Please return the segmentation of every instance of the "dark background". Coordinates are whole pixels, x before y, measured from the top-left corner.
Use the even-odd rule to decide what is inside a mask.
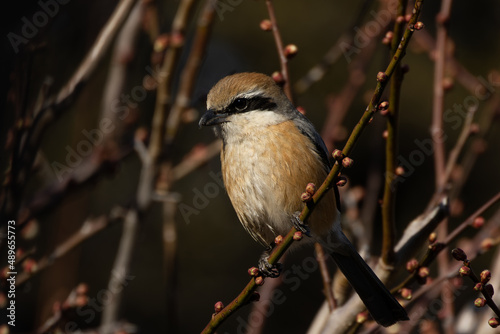
[[[219,194],[209,201],[209,205],[186,221],[178,214],[178,234],[177,309],[180,333],[200,332],[210,318],[215,301],[230,302],[248,281],[247,269],[255,264],[262,249],[243,231],[224,191],[219,188]],[[29,79],[29,93],[25,101],[28,107],[32,106],[42,82],[49,76],[53,79],[54,93],[73,72],[114,8],[116,1],[92,1],[72,0],[59,8],[59,12],[29,43],[40,47],[35,51],[22,50],[15,54],[6,36],[8,32],[20,33],[23,15],[30,19],[41,7],[31,0],[4,3],[2,45],[2,92],[0,99],[3,111],[1,144],[5,143],[7,130],[13,123],[12,109],[7,100],[12,75],[19,75],[14,66],[29,57],[31,65],[22,71]],[[17,332],[27,332],[39,326],[50,314],[50,303],[63,299],[73,287],[82,281],[90,285],[89,297],[94,298],[101,289],[106,288],[120,235],[121,225],[115,224],[84,243],[60,261],[37,275],[17,291]],[[231,11],[225,12],[222,20],[216,17],[212,36],[191,103],[201,115],[204,110],[205,95],[217,80],[232,72],[255,71],[271,74],[280,67],[272,35],[259,30],[259,21],[268,17],[264,1],[243,1]],[[292,83],[303,76],[323,55],[350,24],[360,5],[361,1],[275,1],[276,12],[284,43],[295,43],[300,52],[290,63]],[[131,269],[134,278],[125,289],[121,312],[122,318],[137,325],[141,333],[165,332],[165,280],[162,270],[162,255],[160,209],[155,203],[142,221]],[[35,239],[18,241],[18,247],[37,246],[35,258],[40,257],[78,228],[85,217],[107,212],[112,205],[127,203],[133,196],[137,185],[139,162],[136,157],[129,157],[119,167],[116,174],[63,199],[53,212],[40,218],[38,235]],[[455,45],[455,57],[475,76],[488,77],[488,72],[498,68],[500,3],[484,0],[472,2],[456,1],[453,6],[450,33]],[[414,141],[428,139],[432,111],[433,63],[425,52],[421,52],[413,43],[404,61],[411,66],[403,85],[401,108],[400,155],[407,158],[416,147]],[[51,126],[41,146],[48,161],[64,161],[66,144],[73,148],[83,138],[81,130],[96,128],[102,94],[110,59],[109,53],[67,112]],[[280,286],[287,301],[276,307],[266,327],[265,333],[304,333],[323,300],[319,273],[315,271],[293,292],[291,283]],[[500,162],[498,124],[495,123],[487,150],[478,160],[474,172],[462,193],[464,212],[450,221],[453,227],[498,191]],[[433,158],[429,156],[400,187],[396,213],[397,223],[402,227],[423,211],[434,189]],[[319,130],[326,116],[325,99],[327,94],[340,92],[348,75],[346,59],[340,59],[320,82],[295,100],[306,109],[308,116]],[[355,165],[348,173],[351,185],[364,185],[374,146],[383,144],[381,136],[382,118],[375,118],[374,124],[364,133],[353,154]],[[350,108],[343,124],[351,130],[366,107],[366,93],[374,89],[376,72],[385,68],[387,51],[380,43],[366,74],[368,79]],[[177,183],[174,190],[182,196],[182,202],[192,207],[196,189],[202,191],[206,185],[213,182],[208,173],[220,171],[219,159],[213,159],[208,164]],[[178,161],[197,143],[209,143],[215,138],[209,129],[198,130],[197,121],[184,126],[175,144],[173,161]],[[130,66],[137,77],[126,84],[131,88],[141,83],[151,52],[151,45],[145,37]],[[170,0],[159,4],[162,30],[169,31],[172,18],[179,2]],[[435,32],[435,18],[440,2],[426,1],[421,19],[431,34]],[[234,314],[220,329],[219,333],[235,333],[242,320],[247,321],[248,306]],[[139,106],[141,114],[139,125],[149,126],[154,104],[154,94],[150,94]],[[458,85],[446,95],[445,110],[462,101],[470,94]],[[310,248],[288,256],[285,269],[313,253]],[[447,149],[452,149],[459,132],[447,124]],[[34,176],[24,197],[28,200],[42,181]],[[188,43],[183,53],[185,59],[194,28],[190,26],[187,35]],[[99,325],[99,311],[95,319],[81,326],[93,327]],[[377,217],[374,228],[376,241],[380,221]],[[2,169],[6,166],[7,156],[2,155]],[[380,164],[383,160],[383,152],[379,152]]]

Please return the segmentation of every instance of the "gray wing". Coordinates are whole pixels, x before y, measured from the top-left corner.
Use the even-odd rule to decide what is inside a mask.
[[[319,134],[315,129],[312,123],[303,115],[300,112],[296,111],[296,115],[293,120],[298,129],[307,137],[312,141],[315,147],[316,151],[321,158],[325,169],[329,172],[332,166],[329,159],[330,155],[324,142]],[[336,184],[333,184],[332,188],[335,193],[336,205],[338,210],[341,211],[340,202],[340,197],[338,188]]]
[[[329,171],[331,168],[328,151],[326,146],[324,142],[319,134],[315,129],[312,123],[303,115],[297,111],[296,114],[297,114],[293,120],[298,129],[313,142],[317,153],[319,154],[326,169]]]

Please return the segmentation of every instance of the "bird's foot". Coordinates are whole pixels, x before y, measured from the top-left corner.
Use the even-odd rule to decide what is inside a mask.
[[[282,270],[282,263],[270,264],[268,260],[269,258],[269,252],[265,250],[261,256],[258,262],[258,267],[261,274],[265,277],[275,278],[279,276]]]
[[[311,236],[310,229],[308,225],[301,221],[300,216],[301,212],[298,211],[293,214],[293,216],[292,221],[293,225],[296,229],[309,237]]]

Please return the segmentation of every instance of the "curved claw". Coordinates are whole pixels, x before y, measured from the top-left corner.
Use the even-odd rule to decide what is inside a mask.
[[[293,225],[296,229],[309,237],[311,236],[310,229],[308,225],[301,221],[300,216],[301,212],[296,211],[293,215],[292,221]]]
[[[259,270],[261,274],[265,277],[275,278],[279,276],[282,270],[282,264],[278,263],[274,265],[270,264],[268,260],[269,256],[269,252],[264,252],[259,260],[258,265]]]

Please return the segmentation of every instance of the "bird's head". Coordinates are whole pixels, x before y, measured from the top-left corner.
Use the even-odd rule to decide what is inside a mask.
[[[224,137],[235,133],[250,132],[253,127],[261,127],[280,123],[292,118],[297,111],[278,85],[274,81],[271,77],[258,73],[238,73],[226,77],[220,80],[210,91],[207,97],[207,110],[200,120],[199,126],[211,126],[216,125],[216,133],[224,138]]]

